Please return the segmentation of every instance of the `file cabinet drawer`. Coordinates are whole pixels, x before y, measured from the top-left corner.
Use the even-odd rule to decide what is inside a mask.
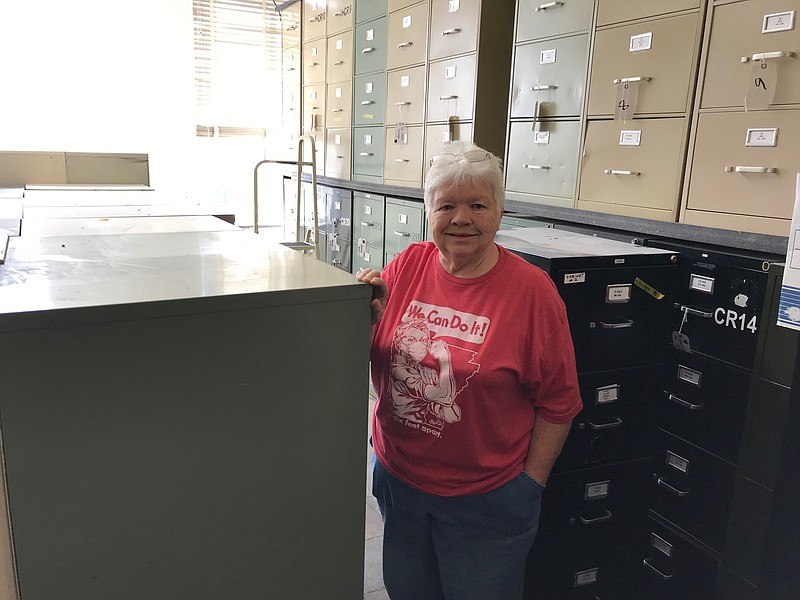
[[[296,3],[287,7],[280,11],[282,33],[281,34],[282,48],[286,49],[301,45],[301,37],[301,3]]]
[[[309,85],[317,83],[321,83],[325,81],[326,50],[326,41],[322,39],[304,43],[302,48],[303,70],[304,78],[303,85]]]
[[[668,119],[645,119],[629,121],[625,123],[618,121],[590,121],[587,128],[579,196],[579,201],[586,201],[660,209],[676,212],[684,162],[684,150],[687,122],[684,118]]]
[[[364,245],[358,240],[354,240],[353,245],[353,273],[357,273],[360,269],[372,269],[380,271],[383,269],[383,253],[380,247]]]
[[[325,36],[327,19],[326,8],[326,2],[319,0],[304,0],[303,14],[302,33],[304,40],[311,40]]]
[[[353,237],[357,240],[363,240],[366,245],[378,248],[382,248],[384,241],[385,201],[384,196],[359,192],[353,192],[354,207],[353,228]],[[382,257],[382,251],[378,256],[379,261]]]
[[[800,146],[800,110],[705,113],[699,115],[687,204],[689,209],[791,219],[795,193],[796,177],[798,170],[797,150]]]
[[[333,36],[328,37],[326,54],[327,68],[326,80],[328,83],[335,82],[348,81],[352,78],[353,68],[353,32],[350,30]]]
[[[387,96],[385,122],[391,124],[399,122],[408,123],[422,123],[424,118],[425,102],[425,66],[418,66],[391,71],[387,75]]]
[[[476,51],[482,0],[431,0],[431,4],[429,56],[430,60]]]
[[[326,31],[327,35],[335,34],[352,28],[354,20],[354,0],[327,0]]]
[[[700,0],[668,0],[656,2],[640,2],[634,3],[624,0],[599,0],[598,6],[597,25],[601,26],[626,21],[664,15],[674,12],[694,9],[698,9],[700,5]]]
[[[373,21],[356,26],[355,33],[355,74],[361,74],[385,70],[386,66],[387,22],[388,17],[384,16]]]
[[[423,164],[423,169],[426,174],[428,171],[432,157],[438,154],[450,152],[449,147],[452,142],[460,141],[464,141],[468,142],[473,140],[473,123],[453,120],[447,124],[431,125],[426,125],[425,144],[425,150]]]
[[[385,208],[386,221],[384,243],[385,252],[393,257],[398,254],[410,244],[422,241],[423,237],[424,211],[422,202],[418,202],[391,198],[387,198]]]
[[[348,127],[351,125],[352,95],[352,84],[349,80],[344,82],[332,83],[327,86],[327,100],[326,104],[327,108],[326,123],[327,127]]]
[[[303,96],[304,100],[303,107],[303,121],[302,125],[304,132],[308,133],[313,132],[321,132],[324,127],[325,109],[325,87],[323,83],[303,87]]]
[[[359,24],[387,15],[388,5],[387,0],[355,0],[355,22]]]
[[[580,32],[588,32],[591,25],[594,1],[590,0],[571,0],[567,2],[551,2],[543,0],[517,0],[518,12],[516,30],[516,43],[529,40]]]
[[[326,177],[334,177],[344,179],[350,179],[351,147],[351,132],[350,128],[336,128],[327,130],[326,139],[326,158],[324,172]]]
[[[388,21],[387,62],[387,69],[393,69],[401,67],[424,63],[427,56],[428,22],[428,3],[424,2],[389,14]]]
[[[630,105],[634,115],[674,113],[686,113],[693,86],[696,59],[701,31],[699,14],[694,13],[597,31],[589,87],[589,115],[613,115],[620,101]],[[637,91],[635,101],[630,90],[635,87]],[[628,96],[621,96],[628,85]]]
[[[798,4],[784,0],[749,0],[714,6],[711,32],[701,98],[701,108],[732,107],[742,107],[751,82],[760,73],[758,56],[764,55],[770,78],[769,83],[775,85],[772,106],[800,103],[800,24],[797,20]],[[783,55],[794,52],[794,57]]]
[[[429,63],[427,106],[427,122],[439,122],[446,121],[450,118],[456,118],[460,120],[471,120],[474,113],[475,104],[476,54],[470,54],[465,56]]]
[[[398,140],[396,136],[396,128],[392,126],[386,129],[384,178],[387,185],[393,184],[417,187],[421,187],[423,144],[423,126],[409,126],[405,128],[406,134],[405,139]]]
[[[579,116],[583,105],[588,59],[589,34],[583,34],[568,37],[517,46],[512,77],[511,118]]]
[[[389,13],[397,11],[414,5],[415,4],[419,3],[420,0],[388,0],[388,11]],[[428,1],[426,0],[426,5]]]
[[[358,125],[384,124],[384,119],[386,100],[386,72],[357,76],[354,80],[354,111],[353,124]]]
[[[511,124],[508,148],[508,158],[505,167],[507,175],[506,187],[510,191],[524,192],[563,198],[573,198],[575,192],[580,138],[580,123],[576,121],[541,121],[535,124],[531,122],[516,122]]]
[[[385,130],[382,125],[371,127],[353,127],[353,173],[356,174],[377,177],[383,176],[385,143]]]

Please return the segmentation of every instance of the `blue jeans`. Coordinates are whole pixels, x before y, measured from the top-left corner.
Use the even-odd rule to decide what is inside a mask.
[[[373,494],[377,500],[384,522],[383,555],[383,578],[391,600],[522,600],[526,559],[537,532],[543,486],[523,473],[510,482],[488,493],[473,496],[443,497],[422,493],[406,485],[393,476],[375,459],[373,465]]]

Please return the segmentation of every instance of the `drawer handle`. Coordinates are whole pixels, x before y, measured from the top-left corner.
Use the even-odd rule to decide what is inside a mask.
[[[362,54],[367,54],[375,51],[377,49],[374,47],[368,47],[361,50]]]
[[[536,170],[549,170],[551,166],[544,165],[528,164],[524,164],[523,167],[527,169]]]
[[[592,518],[585,518],[582,516],[578,517],[581,523],[585,525],[594,525],[605,522],[609,521],[612,517],[612,512],[606,509],[605,508],[604,514],[598,517]]]
[[[408,47],[413,45],[413,42],[411,41],[407,41],[397,44],[397,48],[400,49]]]
[[[684,490],[680,489],[672,485],[663,477],[658,477],[657,482],[658,485],[666,489],[675,495],[679,497],[685,497],[690,493],[690,489]]]
[[[627,176],[640,176],[641,172],[636,171],[624,170],[608,169],[604,169],[604,174],[618,175]]]
[[[442,31],[442,35],[444,36],[457,34],[461,32],[461,28],[452,28],[444,31]]]
[[[344,109],[340,108],[336,108],[331,110],[333,111],[331,112],[336,113],[343,112]]]
[[[395,106],[399,106],[398,107],[402,106],[406,106],[411,104],[411,102],[409,101],[398,101],[400,102],[395,102]]]
[[[339,66],[344,64],[344,61],[342,60],[337,60],[332,63],[334,67],[335,66]]]
[[[615,79],[613,81],[614,85],[619,84],[639,82],[650,81],[653,79],[648,76],[636,76],[634,77],[630,77]]]
[[[310,68],[317,66],[319,66],[319,63],[317,62],[311,62],[313,63],[309,63],[307,66]]]
[[[448,95],[446,96],[439,96],[439,99],[442,101],[457,99],[459,97],[456,95]]]
[[[786,58],[793,58],[797,55],[791,51],[774,51],[776,52],[757,53],[752,55],[752,58],[746,57],[741,57],[741,62],[744,63],[749,62],[749,60],[758,61],[771,59]]]
[[[332,154],[331,156],[333,159],[340,160],[344,158],[344,157],[340,155]]]
[[[531,91],[543,91],[554,90],[558,88],[558,86],[556,85],[539,85],[531,87]]]
[[[563,6],[564,2],[560,1],[553,1],[555,2],[550,2],[543,4],[539,6],[535,9],[536,12],[543,11],[552,8]]]
[[[662,579],[665,581],[667,581],[673,577],[675,573],[665,573],[652,564],[650,558],[643,559],[643,564],[654,572]]]
[[[395,229],[394,234],[401,237],[410,237],[411,235],[412,234],[408,232],[404,232],[396,231]]]
[[[375,222],[371,223],[361,221],[360,224],[363,227],[373,227],[375,226]]]
[[[394,162],[399,163],[408,163],[411,161],[408,159],[400,158],[396,158],[395,157]]]
[[[708,312],[698,309],[694,308],[684,305],[675,304],[675,307],[679,308],[681,312],[685,313],[685,315],[690,315],[697,316],[703,318],[713,318],[713,312]]]
[[[374,153],[368,152],[361,152],[360,155],[361,156],[369,157],[370,156],[374,156]],[[363,226],[363,223],[362,224]]]
[[[370,100],[365,100],[360,102],[361,105],[364,106],[370,105],[375,103],[374,101]]]
[[[771,167],[743,166],[739,165],[740,166],[724,166],[724,172],[747,173],[772,174],[778,173],[778,168]]]
[[[291,72],[296,70],[296,67],[288,67],[287,70],[289,72]]]
[[[692,403],[677,396],[665,390],[664,393],[667,396],[668,400],[685,407],[691,410],[698,410],[703,408],[703,404],[698,404]]]
[[[630,319],[625,320],[620,322],[613,323],[603,322],[598,322],[601,328],[606,329],[624,329],[633,327],[634,321]]]
[[[605,423],[594,423],[589,420],[589,425],[591,429],[596,430],[602,430],[615,428],[619,427],[623,425],[623,419],[616,417],[612,421]]]

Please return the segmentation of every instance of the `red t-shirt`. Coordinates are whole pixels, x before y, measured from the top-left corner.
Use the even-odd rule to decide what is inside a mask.
[[[470,280],[449,275],[439,263],[438,250],[431,241],[410,246],[381,273],[390,290],[386,310],[374,333],[371,354],[371,376],[378,398],[373,419],[373,444],[376,455],[391,473],[409,485],[426,493],[444,496],[469,495],[488,492],[515,478],[522,471],[536,416],[557,424],[570,421],[582,408],[571,339],[564,305],[549,275],[501,247],[498,262],[488,274]]]

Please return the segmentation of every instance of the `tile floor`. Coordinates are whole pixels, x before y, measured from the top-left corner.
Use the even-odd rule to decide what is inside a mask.
[[[389,600],[389,597],[383,585],[381,570],[382,561],[382,524],[376,500],[371,493],[371,470],[372,450],[368,445],[367,453],[366,525],[365,530],[365,566],[364,589],[364,600]],[[370,424],[375,401],[371,396],[369,400],[370,416]]]

